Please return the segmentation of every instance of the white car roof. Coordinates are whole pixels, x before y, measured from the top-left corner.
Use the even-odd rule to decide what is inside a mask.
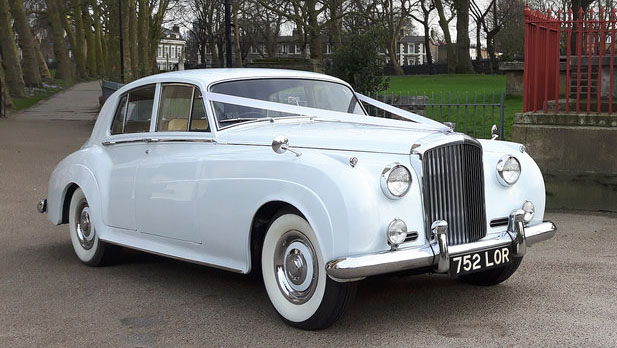
[[[166,82],[189,82],[200,83],[206,86],[218,82],[235,79],[254,78],[285,78],[314,79],[334,82],[343,84],[349,86],[349,84],[342,80],[335,77],[319,73],[295,70],[279,69],[253,68],[210,68],[206,69],[199,69],[179,71],[151,75],[135,81],[126,86],[127,90],[144,84]]]

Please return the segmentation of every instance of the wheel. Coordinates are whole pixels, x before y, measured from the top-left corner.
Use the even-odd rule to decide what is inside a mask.
[[[465,283],[482,286],[491,286],[496,285],[503,282],[512,276],[518,268],[523,258],[521,257],[514,257],[512,262],[503,267],[496,268],[467,275],[461,276],[460,275],[459,280]]]
[[[315,235],[310,225],[305,219],[293,212],[284,212],[275,216],[269,227],[264,240],[261,259],[263,280],[269,297],[272,304],[284,322],[294,327],[307,330],[315,330],[327,328],[340,318],[355,296],[357,286],[355,282],[339,283],[329,278],[325,271],[325,264]]]
[[[91,220],[91,211],[86,198],[82,190],[79,187],[72,195],[69,211],[69,226],[71,241],[75,252],[78,258],[84,263],[91,266],[102,266],[111,263],[120,252],[120,247],[100,241]]]

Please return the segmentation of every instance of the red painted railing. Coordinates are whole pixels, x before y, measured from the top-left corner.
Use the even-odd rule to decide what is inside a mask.
[[[556,112],[607,112],[612,113],[613,107],[614,68],[616,29],[616,10],[605,11],[603,8],[598,11],[589,10],[586,14],[580,8],[575,19],[571,9],[566,13],[559,11],[553,16],[552,12],[543,13],[526,8],[524,12],[525,16],[525,51],[524,74],[524,111],[554,110]],[[560,94],[560,86],[565,86],[564,92]],[[566,80],[560,83],[560,76]],[[603,83],[605,88],[603,94]]]

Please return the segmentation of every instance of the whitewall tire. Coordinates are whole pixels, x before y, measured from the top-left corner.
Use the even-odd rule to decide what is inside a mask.
[[[78,187],[73,194],[70,204],[69,213],[69,228],[71,241],[75,252],[78,258],[84,263],[91,266],[100,266],[110,263],[114,257],[118,254],[120,247],[109,244],[99,240],[96,230],[92,222],[91,217],[92,212],[83,191]]]
[[[329,278],[325,271],[325,263],[314,232],[310,225],[304,218],[292,211],[286,211],[278,214],[274,217],[265,236],[262,250],[261,267],[265,287],[272,304],[284,321],[294,327],[311,330],[327,328],[342,316],[345,309],[352,301],[355,295],[356,283],[339,283]]]

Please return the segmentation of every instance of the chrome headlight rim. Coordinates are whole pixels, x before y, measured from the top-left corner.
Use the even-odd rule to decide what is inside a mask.
[[[405,166],[398,162],[394,162],[385,167],[382,172],[381,177],[380,184],[382,191],[386,197],[390,199],[395,200],[399,199],[405,196],[409,191],[411,187],[412,182],[412,178],[410,170]],[[394,171],[400,169],[402,169],[406,171],[409,178],[406,189],[402,192],[398,194],[392,192],[388,184],[390,176]]]
[[[522,172],[522,168],[520,162],[517,158],[513,156],[508,154],[501,157],[497,163],[496,169],[497,173],[497,178],[500,184],[506,187],[512,186],[518,181],[520,177]],[[518,174],[514,180],[508,181],[504,176],[503,172],[506,165],[510,160],[514,160],[518,165]]]

